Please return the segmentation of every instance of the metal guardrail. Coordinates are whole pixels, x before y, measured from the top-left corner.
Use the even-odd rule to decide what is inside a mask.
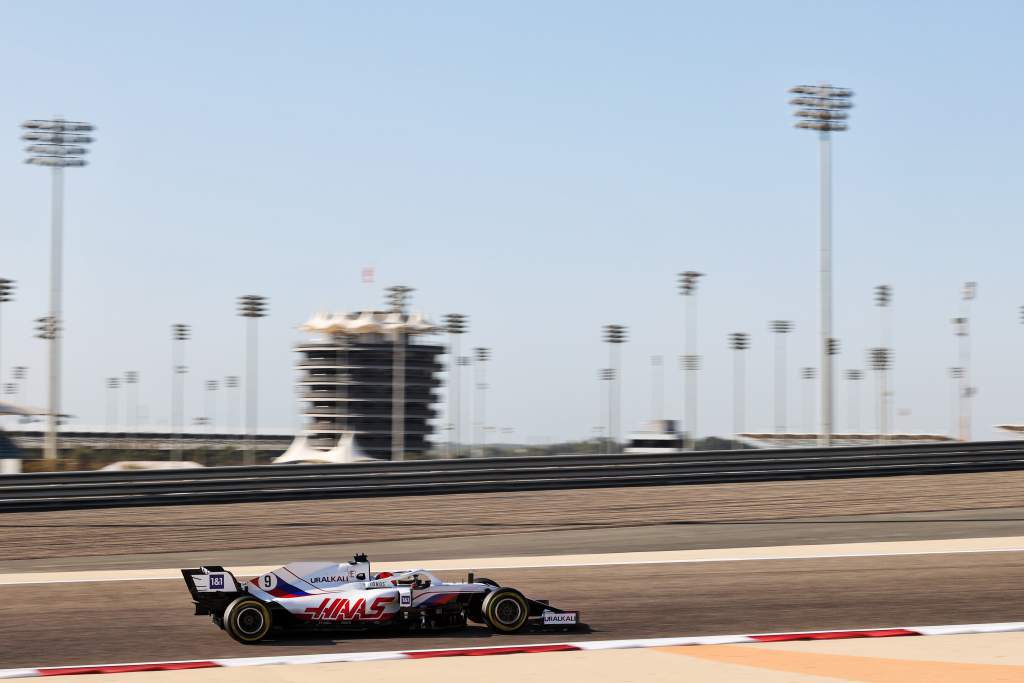
[[[726,451],[647,455],[621,454],[357,463],[342,465],[297,465],[119,472],[42,473],[9,475],[0,479],[0,512],[157,505],[227,503],[260,501],[389,496],[739,482],[804,480],[922,474],[1024,470],[1024,442],[1012,441],[899,446]]]

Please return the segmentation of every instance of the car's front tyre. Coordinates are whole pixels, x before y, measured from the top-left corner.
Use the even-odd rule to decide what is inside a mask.
[[[513,633],[519,631],[526,625],[529,615],[529,606],[524,596],[515,589],[504,587],[491,592],[484,598],[481,608],[485,623],[492,629],[501,633]]]
[[[272,624],[272,616],[270,610],[263,602],[251,597],[244,596],[238,598],[229,604],[224,613],[223,621],[225,629],[232,638],[239,642],[247,644],[255,643],[263,639],[270,631]]]

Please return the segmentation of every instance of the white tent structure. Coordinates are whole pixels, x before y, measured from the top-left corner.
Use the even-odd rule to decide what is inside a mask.
[[[336,446],[326,451],[315,448],[309,445],[307,436],[303,435],[297,436],[285,453],[275,459],[273,464],[301,463],[339,464],[370,461],[375,460],[365,455],[359,450],[352,432],[344,432],[340,437]]]
[[[438,327],[426,320],[422,313],[415,312],[407,315],[402,313],[393,312],[362,311],[354,314],[318,313],[298,328],[303,331],[330,335],[335,334],[357,335],[372,334],[424,334],[438,331]]]

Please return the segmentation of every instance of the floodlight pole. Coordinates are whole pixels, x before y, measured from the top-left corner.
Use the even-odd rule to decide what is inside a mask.
[[[448,445],[446,454],[448,458],[459,457],[461,445],[461,423],[460,384],[458,371],[459,343],[459,338],[466,330],[467,315],[454,313],[445,316],[445,328],[449,335],[449,383],[447,395],[448,399],[448,421],[449,425]]]
[[[729,335],[729,346],[734,352],[734,436],[732,443],[734,448],[736,443],[736,437],[744,431],[746,399],[744,353],[749,347],[749,333],[737,332]]]
[[[226,397],[227,411],[227,432],[232,433],[237,429],[236,418],[237,414],[241,412],[237,404],[239,397],[239,377],[234,375],[229,375],[224,378],[224,387],[233,394]]]
[[[774,381],[775,427],[775,434],[782,435],[786,429],[787,402],[786,389],[786,372],[785,335],[792,331],[793,325],[792,321],[782,320],[773,320],[770,324],[770,329],[775,335],[775,377]]]
[[[4,278],[0,278],[0,312],[2,312],[2,304],[6,303],[11,301],[13,297],[12,293],[15,288],[15,281]],[[2,384],[2,376],[3,372],[2,367],[2,362],[0,362],[0,384]],[[2,342],[2,324],[0,324],[0,342]]]
[[[696,298],[697,282],[704,274],[694,271],[686,271],[678,274],[678,292],[685,297],[686,306],[685,315],[684,355],[682,362],[684,375],[684,400],[685,446],[686,450],[695,450],[697,437],[697,373],[700,361],[696,351],[697,339]]]
[[[976,282],[971,281],[964,284],[962,292],[962,324],[959,331],[960,341],[960,366],[962,370],[961,386],[960,441],[971,441],[972,421],[971,417],[972,401],[977,389],[971,384],[970,314],[971,302],[976,298],[977,286]]]
[[[246,382],[246,447],[244,461],[246,465],[254,465],[256,450],[255,440],[258,427],[258,363],[257,359],[258,349],[257,322],[259,318],[266,316],[267,297],[251,294],[237,297],[238,315],[247,319]]]
[[[177,323],[172,326],[172,395],[171,426],[174,442],[172,457],[173,461],[181,461],[183,456],[184,424],[184,376],[187,371],[184,361],[184,342],[190,338],[191,329],[188,324]]]
[[[131,395],[130,399],[125,399],[131,401],[131,418],[128,414],[129,408],[126,403],[126,417],[125,422],[132,425],[132,429],[137,432],[139,429],[139,415],[138,392],[139,372],[132,370],[124,372],[124,378],[125,384],[131,387]]]
[[[801,368],[801,379],[804,380],[803,395],[803,414],[804,427],[808,434],[814,432],[813,415],[813,381],[816,377],[816,368],[810,366]]]
[[[406,336],[403,332],[407,303],[414,289],[406,286],[397,285],[387,288],[387,295],[391,310],[397,317],[393,332],[392,413],[391,420],[392,424],[391,459],[395,461],[404,459],[405,453],[405,370],[405,354]]]
[[[619,345],[625,342],[627,337],[627,328],[622,325],[611,324],[604,326],[604,341],[609,344],[609,367],[612,372],[612,378],[609,385],[609,440],[618,447],[620,435],[621,411],[621,375]]]
[[[858,369],[851,369],[846,371],[846,378],[848,381],[848,415],[849,425],[848,430],[852,433],[856,433],[861,431],[860,424],[860,394],[858,381],[863,378],[863,372]]]
[[[829,448],[832,444],[833,424],[833,391],[832,387],[833,373],[833,361],[828,349],[829,341],[832,337],[832,217],[831,194],[831,137],[829,131],[820,132],[821,193],[821,256],[821,281],[820,285],[821,297],[821,402],[821,432],[818,445]]]
[[[44,445],[44,458],[55,461],[58,456],[58,430],[61,401],[61,337],[59,328],[62,320],[62,286],[63,198],[63,168],[55,165],[52,170],[51,224],[51,272],[49,316],[53,327],[49,341],[48,408],[48,427]]]
[[[31,154],[25,163],[52,168],[51,229],[51,244],[50,323],[49,333],[45,338],[50,342],[49,355],[48,427],[44,448],[45,459],[55,460],[58,456],[58,438],[57,433],[60,416],[60,359],[60,334],[62,326],[62,267],[63,213],[63,169],[70,166],[79,167],[85,166],[87,162],[81,158],[87,151],[82,145],[91,143],[94,139],[81,133],[94,131],[94,125],[80,122],[67,121],[58,116],[51,120],[31,120],[23,123],[22,128],[27,131],[21,138],[33,143],[25,149]]]
[[[799,108],[794,113],[800,120],[795,127],[819,132],[820,150],[820,293],[821,298],[820,345],[822,377],[821,388],[821,432],[818,444],[825,447],[831,446],[833,430],[833,365],[830,348],[832,337],[832,247],[831,162],[831,132],[846,130],[847,110],[853,105],[850,101],[853,94],[849,89],[833,87],[827,83],[816,86],[801,85],[791,88],[790,92],[799,95],[790,102]]]
[[[601,407],[600,413],[605,414],[601,416],[607,418],[605,422],[606,430],[602,429],[605,433],[603,453],[606,454],[611,454],[611,441],[610,437],[613,419],[612,416],[613,410],[612,391],[611,384],[615,377],[615,369],[610,367],[600,369],[598,376],[602,386]]]
[[[486,411],[486,392],[488,388],[486,376],[486,364],[490,359],[491,349],[486,347],[479,347],[474,349],[474,362],[477,405],[476,410],[476,418],[478,430],[477,437],[477,450],[476,457],[486,457],[486,435],[487,426]]]

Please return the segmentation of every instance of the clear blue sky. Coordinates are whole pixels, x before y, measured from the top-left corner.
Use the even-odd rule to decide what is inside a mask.
[[[726,334],[751,331],[749,428],[771,429],[769,318],[796,320],[790,346],[790,423],[802,418],[797,368],[813,364],[817,318],[817,145],[813,135],[793,129],[786,89],[793,84],[828,80],[857,91],[850,129],[835,143],[836,327],[844,349],[837,368],[859,367],[880,333],[870,290],[882,281],[895,287],[896,407],[911,410],[899,429],[947,430],[955,346],[949,323],[964,279],[980,282],[974,317],[978,435],[990,437],[995,422],[1024,420],[1021,260],[1022,56],[1020,3],[883,2],[841,3],[524,2],[70,3],[4,2],[0,16],[0,275],[18,280],[17,300],[3,308],[3,366],[30,365],[29,402],[44,403],[45,352],[31,325],[46,309],[49,183],[44,170],[21,165],[20,121],[57,114],[99,125],[90,167],[68,172],[66,279],[66,409],[88,425],[105,421],[104,377],[136,369],[151,422],[167,424],[170,389],[170,323],[191,323],[189,416],[203,413],[201,382],[242,371],[243,322],[234,316],[234,296],[254,291],[271,297],[271,316],[261,324],[262,424],[286,429],[296,424],[292,382],[296,327],[317,309],[347,310],[377,304],[381,287],[397,283],[416,286],[415,307],[436,318],[454,310],[471,316],[465,344],[492,346],[490,423],[515,429],[515,440],[586,436],[599,421],[596,370],[607,363],[599,328],[610,321],[630,326],[624,351],[624,429],[635,428],[650,416],[650,356],[680,354],[682,299],[675,292],[675,272],[692,268],[707,273],[700,290],[701,432],[724,433],[731,427],[731,363]],[[679,375],[670,361],[666,395],[672,413],[680,412]],[[378,269],[373,289],[359,282],[365,264]],[[869,382],[864,383],[863,421],[869,421]]]

